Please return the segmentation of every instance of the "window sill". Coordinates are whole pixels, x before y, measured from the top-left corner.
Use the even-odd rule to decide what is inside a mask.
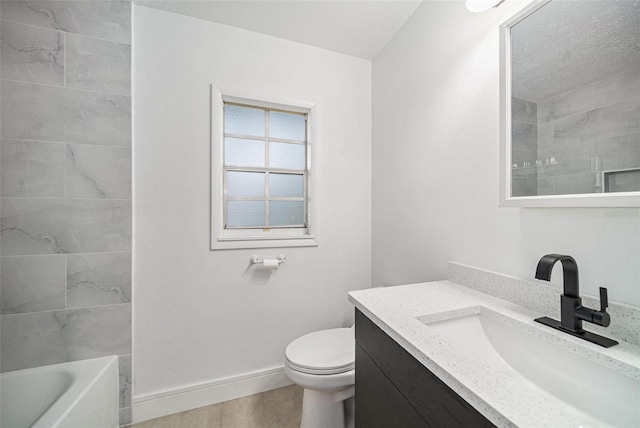
[[[281,238],[275,237],[245,236],[221,236],[213,240],[211,247],[212,250],[243,249],[266,248],[306,247],[317,247],[317,243],[312,235],[300,235],[298,236],[282,236]]]

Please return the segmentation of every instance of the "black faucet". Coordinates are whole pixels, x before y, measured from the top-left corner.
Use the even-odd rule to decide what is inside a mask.
[[[561,297],[561,318],[560,322],[547,317],[534,319],[538,322],[608,348],[618,343],[617,341],[586,331],[582,327],[582,320],[606,327],[610,325],[610,315],[605,311],[608,306],[607,289],[600,286],[600,299],[601,309],[597,310],[582,306],[579,290],[578,269],[576,261],[569,255],[549,254],[542,257],[538,263],[535,276],[538,279],[549,281],[554,263],[561,261],[563,268],[563,293]]]

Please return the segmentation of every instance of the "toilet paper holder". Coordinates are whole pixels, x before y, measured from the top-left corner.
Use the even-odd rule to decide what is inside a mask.
[[[267,259],[260,259],[258,255],[253,255],[250,260],[252,264],[263,264]],[[277,261],[279,265],[285,262],[286,262],[286,258],[285,254],[281,253],[279,253],[276,260],[268,260],[273,262]]]

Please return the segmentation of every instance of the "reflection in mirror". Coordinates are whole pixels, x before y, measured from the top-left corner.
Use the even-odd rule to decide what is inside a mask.
[[[551,0],[510,27],[511,87],[511,197],[640,191],[640,1],[565,1]]]

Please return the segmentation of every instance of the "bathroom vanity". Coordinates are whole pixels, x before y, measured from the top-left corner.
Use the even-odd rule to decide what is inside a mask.
[[[640,350],[633,337],[611,348],[604,348],[534,322],[540,312],[449,281],[432,282],[349,292],[349,299],[356,307],[356,427],[499,426],[640,426]],[[620,317],[618,324],[631,323],[630,330],[636,329],[637,309],[630,316]],[[558,297],[547,300],[557,305]]]
[[[458,427],[489,427],[493,424],[426,368],[357,309],[356,311],[356,380],[357,390],[356,399],[356,427],[431,427],[435,426]]]

